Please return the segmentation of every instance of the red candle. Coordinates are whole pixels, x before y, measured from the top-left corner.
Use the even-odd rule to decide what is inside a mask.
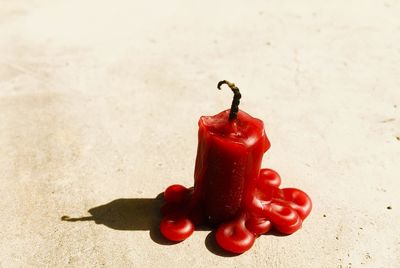
[[[293,188],[280,189],[281,177],[272,169],[260,169],[263,154],[269,149],[270,143],[265,133],[262,121],[252,117],[238,108],[241,96],[239,90],[234,84],[225,80],[218,83],[218,88],[225,83],[234,91],[234,97],[231,108],[214,116],[202,116],[199,121],[198,146],[195,170],[195,183],[194,188],[189,188],[179,185],[173,185],[167,188],[163,196],[166,203],[162,208],[163,219],[160,224],[161,233],[167,238],[174,241],[182,241],[193,233],[195,225],[204,224],[219,225],[216,234],[216,241],[223,249],[235,253],[242,253],[251,248],[257,236],[267,232],[273,227],[282,233],[290,234],[298,230],[310,212],[312,207],[310,198],[303,191]]]
[[[198,198],[199,202],[203,203],[205,216],[210,223],[220,223],[231,219],[238,214],[245,203],[251,202],[252,197],[259,175],[262,158],[263,155],[270,146],[269,141],[265,133],[262,121],[252,117],[243,111],[239,111],[236,118],[229,120],[230,109],[213,116],[202,116],[199,121],[198,147],[195,170],[194,198]]]

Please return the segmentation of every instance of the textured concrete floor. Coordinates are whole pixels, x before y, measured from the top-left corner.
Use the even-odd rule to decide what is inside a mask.
[[[400,267],[400,1],[254,1],[158,1],[46,1],[0,0],[0,267],[65,266],[86,267]],[[297,187],[309,193],[314,202],[314,209],[301,230],[290,236],[265,235],[258,239],[251,251],[236,257],[225,256],[215,248],[209,231],[197,231],[190,239],[175,245],[166,244],[157,232],[159,200],[153,199],[167,186],[175,182],[191,186],[197,142],[197,121],[200,115],[211,115],[229,107],[232,95],[228,90],[217,91],[216,84],[221,79],[233,80],[242,90],[242,109],[264,121],[272,146],[262,165],[281,172],[284,186]],[[61,221],[62,216],[72,218],[76,221]]]

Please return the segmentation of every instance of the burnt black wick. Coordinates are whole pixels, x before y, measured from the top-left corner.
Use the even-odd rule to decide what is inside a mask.
[[[239,108],[240,101],[241,97],[241,92],[240,94],[239,88],[237,88],[235,84],[225,80],[218,82],[217,87],[220,91],[221,87],[221,85],[225,84],[229,86],[232,91],[233,91],[234,95],[232,102],[230,111],[229,118],[230,121],[236,119]]]

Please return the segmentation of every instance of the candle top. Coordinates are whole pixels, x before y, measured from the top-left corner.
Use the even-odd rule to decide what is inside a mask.
[[[258,142],[261,137],[265,140],[265,151],[270,147],[270,143],[265,133],[264,129],[264,125],[262,121],[258,119],[251,116],[245,112],[241,110],[238,111],[237,116],[234,120],[229,120],[230,109],[229,109],[213,116],[202,116],[199,121],[199,127],[207,130],[210,134],[214,136],[218,139],[228,140],[231,142],[248,146],[251,146],[257,142]]]

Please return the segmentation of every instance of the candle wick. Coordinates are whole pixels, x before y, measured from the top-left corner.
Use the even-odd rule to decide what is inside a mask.
[[[237,118],[237,114],[239,110],[239,106],[241,97],[241,94],[238,87],[233,83],[230,82],[226,80],[225,80],[218,82],[217,87],[220,91],[221,87],[221,85],[225,84],[229,86],[232,91],[233,91],[234,95],[232,102],[230,111],[229,118],[230,121],[235,119]]]

